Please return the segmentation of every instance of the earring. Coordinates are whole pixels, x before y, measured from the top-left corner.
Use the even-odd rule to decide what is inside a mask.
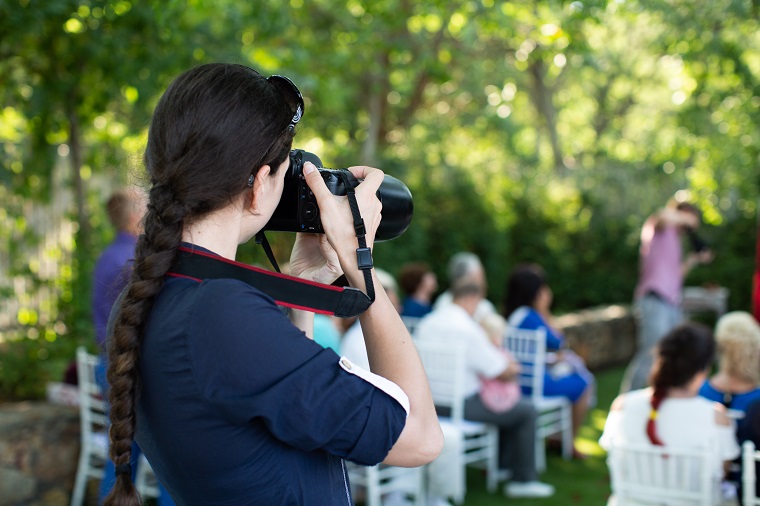
[[[255,175],[251,174],[248,179],[247,184],[248,187],[252,187],[254,182],[254,176]]]

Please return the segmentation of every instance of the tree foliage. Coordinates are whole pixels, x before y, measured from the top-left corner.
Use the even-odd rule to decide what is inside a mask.
[[[30,287],[52,286],[63,304],[41,309],[24,302],[22,309],[38,312],[35,318],[18,318],[21,336],[35,335],[74,335],[65,342],[89,342],[89,276],[95,254],[109,238],[101,203],[113,183],[139,180],[141,152],[152,107],[170,80],[184,69],[205,61],[247,62],[263,73],[282,73],[294,79],[306,97],[306,112],[296,144],[319,154],[329,167],[374,164],[406,182],[414,195],[416,217],[404,237],[376,246],[376,263],[394,273],[407,261],[428,260],[444,283],[447,258],[459,250],[475,251],[484,259],[489,275],[491,299],[500,302],[509,270],[518,262],[537,261],[548,270],[560,311],[605,303],[630,301],[637,270],[638,231],[645,217],[678,191],[704,208],[708,236],[719,257],[713,264],[695,272],[689,283],[716,283],[731,288],[731,308],[748,309],[758,197],[760,146],[760,35],[757,3],[750,0],[699,2],[655,0],[518,1],[470,0],[286,0],[237,1],[9,0],[0,4],[0,139],[0,222],[0,259],[8,259],[3,274],[35,281]],[[41,234],[28,217],[30,205],[45,205],[62,187],[75,196],[66,216],[76,223],[73,240],[59,244],[53,253],[65,266],[53,280],[41,275],[28,251]],[[280,260],[285,262],[293,238],[285,233],[269,237]],[[242,260],[266,262],[254,244],[243,247]],[[4,285],[0,296],[32,300]]]

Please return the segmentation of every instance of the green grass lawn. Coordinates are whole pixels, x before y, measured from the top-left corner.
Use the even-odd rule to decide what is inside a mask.
[[[590,413],[584,425],[579,432],[576,444],[579,450],[590,456],[584,460],[564,461],[560,455],[550,452],[547,456],[547,470],[542,474],[540,479],[555,486],[556,492],[553,497],[546,499],[507,499],[500,490],[493,494],[487,493],[483,471],[476,469],[467,470],[467,492],[464,504],[468,506],[492,506],[508,504],[512,506],[556,506],[572,504],[583,505],[605,505],[610,492],[609,477],[606,464],[606,455],[597,443],[603,429],[609,407],[617,392],[625,369],[621,367],[596,373],[597,385],[597,405]]]

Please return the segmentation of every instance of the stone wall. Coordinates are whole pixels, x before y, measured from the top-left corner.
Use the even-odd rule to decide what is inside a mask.
[[[564,315],[556,319],[555,324],[565,333],[571,349],[584,358],[589,369],[598,369],[625,364],[631,359],[636,350],[636,330],[634,318],[630,306],[613,305],[589,309]]]
[[[0,503],[6,506],[63,506],[69,504],[75,476],[80,444],[79,412],[77,408],[55,405],[43,401],[0,404]]]

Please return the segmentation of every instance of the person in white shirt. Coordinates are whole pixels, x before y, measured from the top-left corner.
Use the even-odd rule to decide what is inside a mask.
[[[724,475],[724,463],[736,458],[741,453],[736,439],[733,421],[728,417],[725,406],[698,396],[699,389],[707,377],[715,352],[715,340],[709,328],[697,323],[687,323],[676,327],[658,343],[656,360],[650,375],[650,388],[636,390],[620,395],[613,401],[600,442],[602,448],[609,450],[619,443],[647,443],[655,445],[685,447],[699,447],[709,444],[714,455],[714,473],[716,480]]]
[[[459,252],[450,259],[448,266],[448,279],[451,287],[439,295],[436,299],[433,305],[433,309],[440,309],[451,305],[453,301],[452,287],[456,284],[464,283],[468,281],[483,286],[483,294],[473,314],[474,319],[479,322],[486,316],[497,312],[493,304],[485,296],[487,289],[487,284],[484,267],[480,259],[476,254],[468,252]]]
[[[470,278],[464,278],[451,286],[452,303],[438,308],[421,320],[415,334],[416,340],[465,340],[467,350],[465,384],[466,399],[464,409],[465,419],[497,425],[499,429],[499,468],[511,471],[511,478],[505,488],[505,494],[510,497],[548,497],[554,494],[554,487],[537,480],[534,451],[536,423],[536,410],[528,399],[521,399],[509,410],[495,413],[483,403],[479,394],[482,378],[512,380],[519,369],[519,363],[509,361],[489,339],[485,331],[473,316],[484,296],[485,285]],[[446,416],[445,410],[439,408],[439,414]]]
[[[466,479],[460,462],[461,434],[457,429],[449,424],[442,423],[441,428],[444,435],[444,446],[438,458],[427,466],[427,506],[451,506],[446,497],[456,497],[463,486]],[[341,355],[349,359],[353,363],[370,371],[370,366],[361,325],[357,321],[346,331],[341,341],[340,350]],[[384,270],[375,267],[377,278],[397,311],[401,309],[396,281],[391,274]],[[383,496],[383,506],[407,506],[411,505],[404,492],[391,492]]]

